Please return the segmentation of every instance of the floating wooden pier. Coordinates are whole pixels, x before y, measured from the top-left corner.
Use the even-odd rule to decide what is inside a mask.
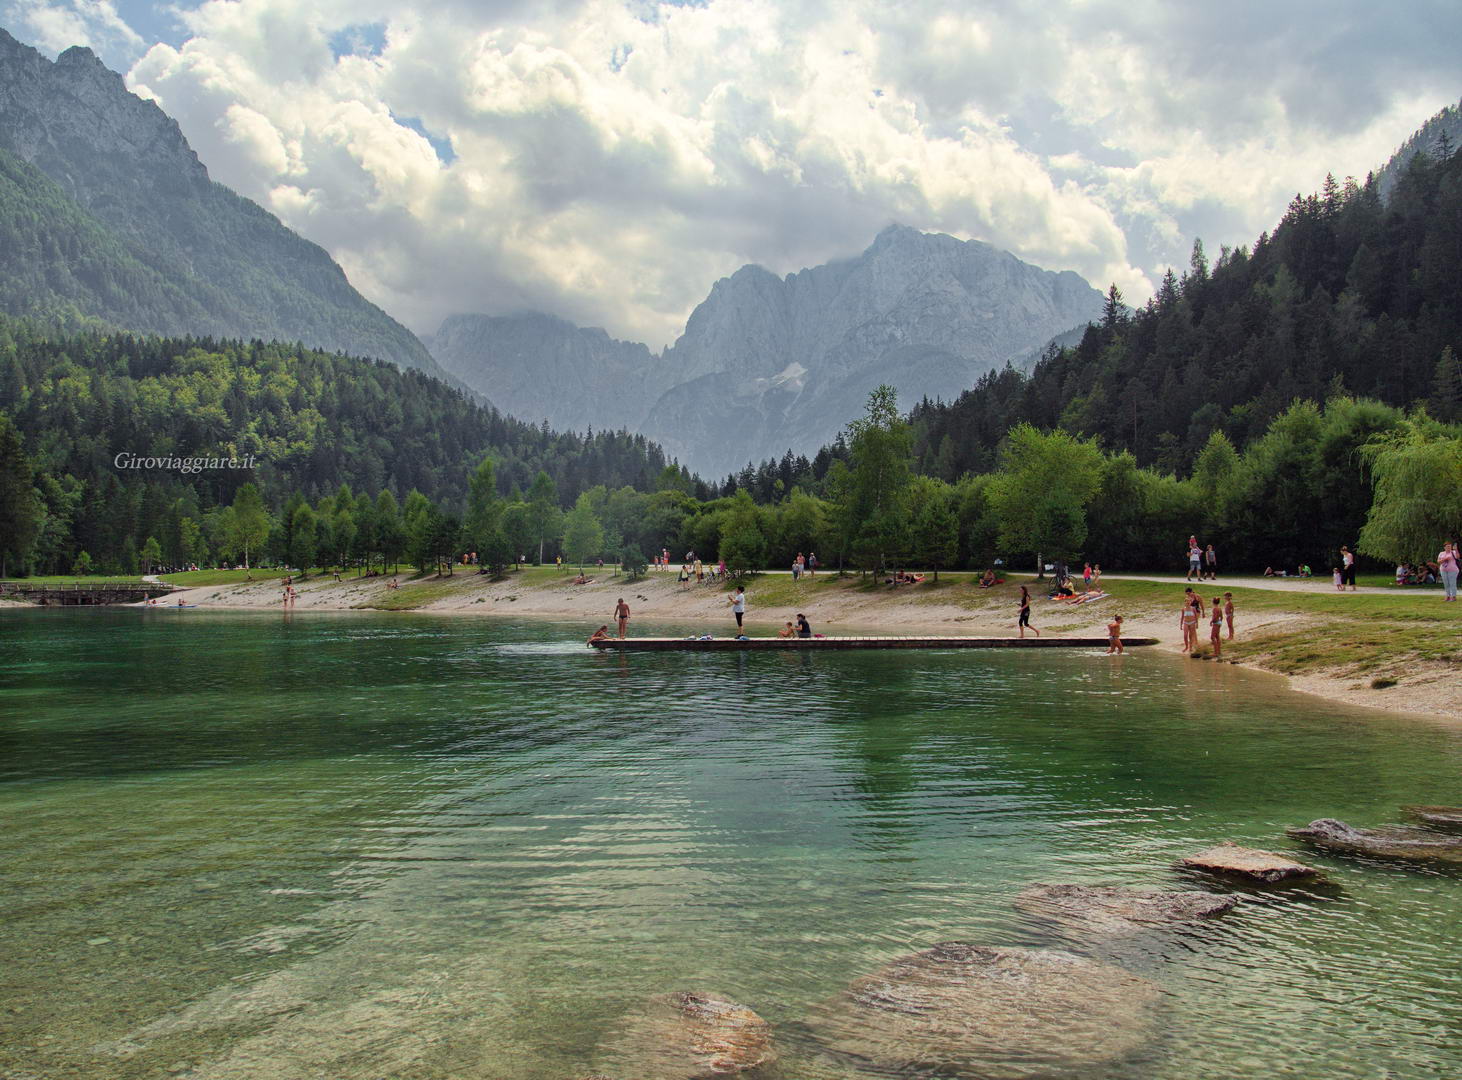
[[[884,636],[852,636],[848,637],[790,638],[752,638],[744,640],[733,638],[606,638],[588,642],[597,649],[630,651],[704,651],[862,649],[1055,648],[1107,648],[1109,639],[1102,637],[1036,637],[1018,638],[934,636],[903,637]],[[1156,638],[1123,638],[1124,647],[1139,647],[1159,644]]]

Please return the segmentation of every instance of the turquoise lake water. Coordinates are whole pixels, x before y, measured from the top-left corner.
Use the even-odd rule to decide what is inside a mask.
[[[1282,828],[1324,816],[1366,825],[1398,820],[1402,804],[1462,802],[1462,727],[1348,709],[1289,692],[1277,679],[1165,655],[993,651],[606,655],[583,648],[581,628],[483,618],[116,610],[4,612],[0,626],[0,1078],[572,1079],[600,1068],[624,1080],[649,1080],[603,1050],[652,993],[694,988],[734,997],[772,1022],[782,1055],[779,1080],[848,1080],[861,1074],[822,1056],[801,1021],[855,977],[939,940],[1083,948],[1012,907],[1014,895],[1037,881],[1186,885],[1173,860],[1225,838],[1297,854],[1328,871],[1332,888],[1247,896],[1229,916],[1176,935],[1138,940],[1116,959],[1162,987],[1160,1034],[1138,1059],[1080,1077],[1455,1077],[1462,1069],[1462,874],[1327,857],[1285,841]]]

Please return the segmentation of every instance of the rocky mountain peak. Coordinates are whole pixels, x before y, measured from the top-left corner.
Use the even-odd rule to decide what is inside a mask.
[[[444,366],[513,414],[535,419],[542,414],[557,426],[627,426],[663,443],[670,452],[705,476],[719,475],[784,451],[815,452],[861,411],[868,392],[883,381],[896,385],[906,406],[924,396],[953,398],[993,366],[1023,360],[1057,335],[1100,315],[1102,296],[1075,273],[1045,271],[987,244],[894,224],[882,230],[861,254],[780,276],[761,266],[747,265],[715,283],[674,344],[656,359],[645,348],[612,341],[594,347],[584,331],[572,333],[526,318],[453,317],[433,341],[433,351]]]

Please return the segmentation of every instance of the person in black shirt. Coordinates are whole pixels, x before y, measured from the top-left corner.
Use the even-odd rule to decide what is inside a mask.
[[[813,636],[811,627],[805,615],[799,612],[796,617],[797,623],[797,634],[799,638],[805,638],[809,639]]]

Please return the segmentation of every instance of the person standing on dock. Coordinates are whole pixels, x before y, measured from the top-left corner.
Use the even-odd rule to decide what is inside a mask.
[[[1018,622],[1019,633],[1021,638],[1025,638],[1025,629],[1030,628],[1038,638],[1041,632],[1029,624],[1031,606],[1029,589],[1022,584]]]
[[[746,601],[744,585],[738,585],[735,592],[729,599],[736,620],[738,636],[742,635],[744,615],[746,610]]]
[[[619,599],[614,612],[614,616],[618,624],[619,638],[624,639],[626,635],[627,622],[630,616],[630,609],[625,600],[621,597]]]

